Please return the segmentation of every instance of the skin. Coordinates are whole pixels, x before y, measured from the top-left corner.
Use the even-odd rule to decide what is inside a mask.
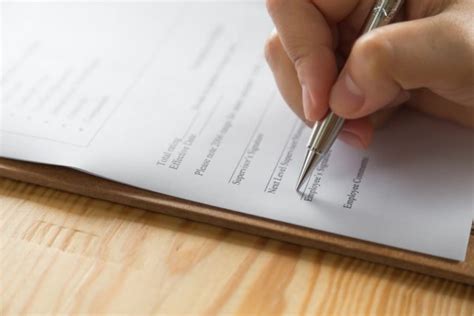
[[[474,0],[406,0],[396,22],[359,37],[360,30],[374,4],[374,0],[267,0],[267,7],[276,27],[265,45],[265,54],[282,96],[295,113],[311,125],[325,116],[329,109],[344,118],[348,119],[340,136],[342,140],[356,147],[367,148],[372,140],[374,128],[386,119],[401,104],[412,107],[420,111],[470,127],[474,127],[474,29],[473,24]],[[338,72],[338,65],[344,67]]]

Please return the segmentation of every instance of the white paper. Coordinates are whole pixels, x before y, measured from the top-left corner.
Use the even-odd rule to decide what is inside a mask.
[[[44,3],[2,4],[2,116],[0,156],[67,166],[131,185],[244,213],[456,260],[464,259],[471,225],[473,205],[473,132],[447,123],[412,114],[399,117],[378,133],[374,144],[366,153],[337,142],[327,159],[312,176],[303,196],[295,191],[295,183],[301,166],[309,131],[291,112],[281,99],[263,57],[263,42],[273,27],[263,5],[256,3],[169,3],[78,3],[74,4]]]

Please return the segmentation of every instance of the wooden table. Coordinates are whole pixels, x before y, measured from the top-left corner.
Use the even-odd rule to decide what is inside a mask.
[[[474,288],[468,286],[350,258],[166,216],[23,183],[0,178],[0,268],[0,315],[103,313],[122,313],[138,315],[155,314],[167,315],[178,314],[208,315],[221,314],[250,314],[273,315],[285,314],[340,315],[474,315]]]

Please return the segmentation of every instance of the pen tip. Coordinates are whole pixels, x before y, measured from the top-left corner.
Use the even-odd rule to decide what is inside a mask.
[[[297,188],[295,188],[298,193],[301,186],[303,181],[302,182],[301,174],[297,182],[296,187]]]
[[[306,154],[302,169],[301,170],[298,179],[296,187],[296,191],[300,192],[300,188],[307,178],[308,177],[313,166],[313,162],[314,162],[316,156],[320,156],[314,151],[310,150],[308,150]]]

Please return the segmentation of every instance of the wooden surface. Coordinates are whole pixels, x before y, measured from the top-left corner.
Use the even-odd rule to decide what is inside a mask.
[[[245,233],[273,239],[364,260],[446,279],[474,286],[474,235],[471,234],[465,260],[461,262],[452,261],[373,243],[287,224],[214,207],[136,188],[63,167],[24,162],[0,158],[0,176],[15,180],[59,190],[91,198],[98,199],[131,207],[150,211],[229,229]]]
[[[290,314],[337,315],[474,315],[474,291],[473,287],[349,258],[157,214],[0,178],[0,315],[77,313],[180,314],[206,315],[221,314],[256,314],[267,315]]]

